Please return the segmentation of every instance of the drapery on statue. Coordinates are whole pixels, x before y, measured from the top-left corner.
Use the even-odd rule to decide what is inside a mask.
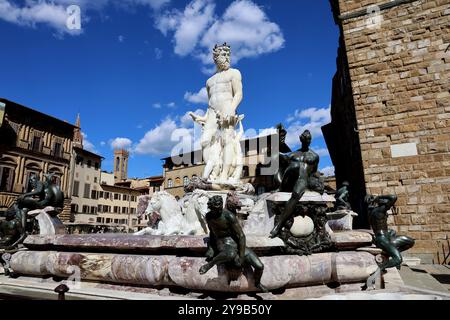
[[[368,206],[368,216],[369,222],[374,232],[374,242],[377,247],[383,250],[386,255],[390,258],[380,266],[380,270],[382,271],[387,268],[395,267],[399,268],[403,260],[400,252],[410,249],[414,245],[415,240],[407,236],[397,236],[394,230],[389,230],[387,222],[388,215],[387,211],[391,209],[397,200],[397,196],[393,195],[375,196],[367,195],[365,201]]]
[[[208,181],[220,184],[239,184],[243,167],[243,156],[240,144],[240,139],[243,133],[242,122],[244,115],[236,115],[236,111],[243,98],[242,77],[240,72],[236,69],[231,69],[231,48],[226,43],[221,46],[215,46],[213,50],[213,58],[217,68],[217,72],[212,77],[207,80],[206,87],[208,95],[209,103],[208,109],[205,116],[199,116],[191,112],[189,113],[195,122],[202,126],[201,148],[202,146],[203,159],[206,165],[202,177]],[[238,133],[234,130],[239,124],[240,130]]]
[[[33,232],[34,223],[34,219],[29,220],[27,215],[30,210],[43,209],[48,206],[52,206],[58,209],[62,209],[64,205],[64,195],[60,188],[52,182],[54,174],[44,174],[45,179],[42,183],[38,177],[34,175],[29,178],[29,185],[33,188],[31,192],[18,196],[14,204],[10,207],[6,213],[7,222],[2,222],[2,239],[0,242],[0,247],[10,247],[18,244],[23,241],[27,234]],[[19,237],[16,236],[20,233]]]
[[[241,268],[247,265],[251,265],[254,269],[255,287],[264,292],[268,291],[260,281],[264,270],[264,266],[261,261],[253,251],[246,247],[246,238],[235,214],[226,209],[223,209],[223,200],[221,196],[214,196],[208,202],[208,207],[210,211],[206,214],[206,219],[210,232],[210,236],[208,244],[208,249],[206,255],[208,263],[202,266],[199,270],[200,274],[205,274],[216,265],[221,264],[233,264],[234,267]],[[233,208],[236,204],[230,200],[229,204],[233,203]]]
[[[287,220],[291,217],[298,202],[301,198],[306,190],[316,191],[323,194],[324,190],[324,183],[318,170],[319,159],[319,155],[309,148],[311,143],[312,137],[309,130],[305,130],[300,137],[302,146],[300,150],[285,155],[280,153],[280,168],[275,176],[275,180],[280,184],[279,191],[284,192],[292,192],[291,197],[287,203],[284,211],[280,216],[278,222],[273,229],[270,234],[272,238],[276,237]]]

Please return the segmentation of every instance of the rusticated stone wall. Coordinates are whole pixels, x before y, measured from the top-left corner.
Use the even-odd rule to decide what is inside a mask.
[[[393,228],[418,240],[410,253],[421,258],[423,262],[442,262],[443,251],[448,253],[448,237],[450,229],[450,20],[450,0],[393,1],[383,0],[331,0],[335,20],[341,29],[347,58],[360,141],[366,191],[371,194],[398,194],[398,215],[392,216],[390,222]]]

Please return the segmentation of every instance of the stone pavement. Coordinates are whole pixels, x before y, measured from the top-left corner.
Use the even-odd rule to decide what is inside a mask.
[[[439,292],[450,293],[450,267],[443,265],[419,265],[417,266],[402,266],[401,270],[399,271],[400,275],[406,286],[415,287],[427,290],[435,291]]]

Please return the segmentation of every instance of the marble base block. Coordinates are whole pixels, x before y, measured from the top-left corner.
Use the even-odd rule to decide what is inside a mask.
[[[82,253],[78,252],[34,251],[22,251],[14,254],[11,259],[11,268],[16,274],[36,276],[56,276],[65,278],[79,275],[79,280],[83,280],[152,286],[174,286],[192,290],[230,292],[242,292],[257,291],[254,286],[253,271],[247,267],[243,274],[233,278],[221,267],[215,267],[204,275],[200,275],[198,270],[205,262],[205,258],[191,257],[134,255]],[[377,268],[376,262],[371,254],[364,252],[340,252],[338,253],[322,253],[309,256],[280,256],[260,257],[265,266],[261,282],[270,289],[302,287],[317,284],[324,284],[332,282],[346,283],[361,282],[368,278]]]
[[[350,210],[338,210],[338,211],[327,213],[327,216],[329,220],[327,224],[333,232],[334,231],[339,231],[346,230],[348,231],[353,229],[353,217],[358,216],[358,214]]]
[[[43,251],[50,250],[113,253],[154,254],[161,254],[161,253],[174,255],[181,254],[190,256],[202,255],[206,253],[207,245],[207,236],[137,236],[125,234],[83,234],[79,235],[31,235],[26,238],[23,245],[30,250]],[[360,247],[370,246],[372,243],[372,237],[370,233],[362,231],[343,231],[333,233],[331,237],[336,246],[340,250],[354,250]],[[283,240],[277,238],[271,239],[267,237],[259,236],[246,236],[247,246],[254,250],[258,255],[262,255],[273,252],[284,246]]]

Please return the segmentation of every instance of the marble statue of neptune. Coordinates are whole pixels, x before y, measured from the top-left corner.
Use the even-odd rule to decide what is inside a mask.
[[[240,146],[240,138],[242,134],[242,126],[241,122],[244,117],[243,115],[237,115],[236,111],[243,98],[243,90],[241,73],[236,69],[231,68],[231,48],[226,43],[221,46],[215,46],[213,50],[213,57],[217,70],[215,74],[207,80],[206,87],[208,95],[209,105],[205,116],[200,116],[190,113],[193,120],[202,126],[201,148],[202,146],[203,159],[206,165],[203,174],[203,178],[213,183],[234,185],[240,183],[240,175],[242,171],[243,163],[243,155]],[[241,131],[236,133],[236,127],[240,125]]]

